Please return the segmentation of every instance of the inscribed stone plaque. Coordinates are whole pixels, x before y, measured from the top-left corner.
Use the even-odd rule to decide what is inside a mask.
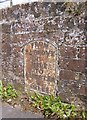
[[[37,42],[33,41],[35,42],[29,43],[26,47],[25,45],[24,53],[25,67],[24,69],[25,73],[26,89],[34,90],[38,91],[42,93],[53,94],[55,93],[55,88],[56,84],[55,86],[56,76],[56,60],[57,58],[56,53],[56,49],[53,45],[48,42],[44,41],[35,41]]]

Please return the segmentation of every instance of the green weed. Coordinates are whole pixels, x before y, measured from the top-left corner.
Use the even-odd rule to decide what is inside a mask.
[[[37,93],[35,93],[35,94],[31,96],[33,102],[33,106],[39,109],[41,109],[41,111],[43,111],[44,116],[47,118],[55,116],[57,116],[57,118],[65,119],[68,118],[76,118],[80,116],[82,117],[80,118],[85,118],[83,119],[87,118],[87,112],[82,112],[82,114],[78,115],[78,111],[77,107],[73,104],[71,104],[65,103],[61,101],[60,97],[54,97],[53,95],[49,95],[48,97],[48,95],[44,95],[44,96]]]
[[[2,95],[2,81],[0,79],[0,98]]]
[[[0,95],[2,98],[3,99],[13,99],[17,98],[18,95],[17,92],[11,84],[8,84],[8,85],[4,87],[2,84],[2,81],[0,81]]]

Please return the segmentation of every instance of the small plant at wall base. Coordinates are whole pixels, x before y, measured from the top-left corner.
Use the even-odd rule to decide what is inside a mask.
[[[2,84],[2,81],[0,81],[0,95],[2,98],[2,100],[9,99],[14,99],[18,97],[18,96],[17,92],[11,84],[8,84],[5,88]]]
[[[2,95],[2,81],[0,81],[0,99]]]
[[[29,109],[30,111],[32,107],[33,111],[35,109],[42,112],[45,118],[59,119],[63,119],[61,120],[69,118],[72,119],[77,118],[81,118],[81,120],[87,119],[87,111],[82,111],[77,108],[74,104],[70,104],[62,102],[61,98],[60,97],[56,97],[53,95],[41,95],[37,93],[31,94],[33,93],[25,93],[26,96],[23,96],[21,99],[22,92],[20,95],[19,92],[15,90],[13,86],[10,84],[9,84],[6,86],[5,87],[3,86],[1,80],[0,83],[0,96],[3,98],[1,99],[9,103],[12,102],[10,103],[15,102],[17,104],[21,104],[21,102],[23,103],[26,108],[26,104],[28,108],[29,107],[28,111]],[[16,101],[19,97],[19,101],[16,102]],[[11,104],[11,105],[15,105],[13,104],[15,103]],[[9,102],[7,101],[12,100]],[[21,107],[23,107],[22,104]]]
[[[43,96],[39,94],[35,93],[35,95],[31,96],[33,102],[33,106],[39,109],[41,109],[41,110],[46,118],[54,118],[52,119],[58,118],[56,119],[60,118],[58,119],[62,118],[61,119],[69,118],[73,119],[71,118],[78,118],[87,119],[87,112],[83,111],[82,112],[78,112],[78,108],[73,104],[68,104],[61,101],[60,97],[54,97],[53,95],[47,96],[48,95]]]
[[[6,89],[4,86],[2,93],[2,98],[5,99],[3,98],[9,99],[10,98],[15,99],[17,96],[17,92],[16,91],[11,84],[8,84]]]

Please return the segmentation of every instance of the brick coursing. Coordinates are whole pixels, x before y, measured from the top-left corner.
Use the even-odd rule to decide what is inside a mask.
[[[85,25],[85,15],[83,12],[82,14],[78,16],[70,15],[63,10],[60,6],[59,3],[53,4],[55,3],[45,3],[36,2],[29,4],[30,3],[19,5],[13,6],[13,7],[0,10],[2,14],[0,18],[0,24],[2,27],[2,33],[1,31],[2,39],[2,71],[3,81],[7,83],[8,82],[10,82],[14,84],[16,88],[20,85],[24,88],[25,84],[24,71],[24,47],[29,44],[30,41],[46,40],[47,39],[51,42],[57,45],[58,49],[58,54],[57,69],[59,73],[58,72],[57,85],[58,89],[57,90],[57,95],[60,95],[64,101],[72,102],[73,101],[77,104],[84,105],[86,104],[86,100],[84,103],[84,99],[81,99],[85,96],[87,97],[86,89],[87,85],[87,64],[86,66],[87,60],[87,52],[86,37],[84,33]],[[41,88],[40,88],[39,84],[42,85],[42,90],[47,89],[48,92],[48,87],[44,88],[48,82],[39,80],[37,81],[38,87],[39,92]],[[36,87],[34,84],[34,89],[36,89]]]

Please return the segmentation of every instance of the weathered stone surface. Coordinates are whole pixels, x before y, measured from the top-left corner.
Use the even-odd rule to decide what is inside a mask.
[[[50,82],[50,84],[54,84],[53,87],[54,89],[52,93],[54,93],[55,87],[56,75],[57,77],[56,73],[57,74],[55,70],[56,70],[56,62],[57,58],[56,53],[56,49],[53,45],[46,41],[38,41],[34,42],[31,43],[31,41],[29,44],[25,46],[24,51],[24,55],[25,65],[24,69],[25,73],[26,82],[28,82],[30,89],[35,89],[31,87],[33,87],[32,84],[35,84],[36,81],[37,86],[38,84],[37,90],[39,90],[39,88],[38,87],[41,87],[40,88],[40,91],[44,92],[43,89],[43,87],[42,87],[44,83],[42,82]],[[47,89],[48,86],[47,94],[48,93],[50,93],[50,87],[49,85],[47,86],[48,85],[44,86],[44,89]]]
[[[78,56],[76,56],[77,54],[77,48],[73,46],[61,46],[59,47],[60,55],[61,56],[65,58],[72,58],[70,59],[75,58]]]
[[[75,72],[67,70],[61,70],[60,73],[60,80],[75,80]]]
[[[82,59],[84,60],[80,59],[82,60],[76,59],[72,59],[60,58],[59,62],[59,66],[63,69],[70,70],[77,72],[84,72],[84,74],[86,69],[85,68],[86,60]]]
[[[8,24],[2,24],[2,33],[10,33],[11,31],[10,32],[11,26]]]
[[[80,92],[79,90],[80,94],[81,95],[87,96],[87,86],[86,85],[82,85],[80,88]]]
[[[25,88],[26,85],[26,90],[30,90],[30,89],[38,91],[42,93],[48,93],[46,94],[56,93],[61,96],[64,101],[72,102],[73,101],[77,104],[83,105],[84,99],[83,101],[84,96],[87,96],[85,90],[86,92],[86,88],[84,88],[84,85],[87,85],[87,48],[86,33],[84,33],[84,29],[86,30],[85,24],[86,18],[83,13],[81,15],[77,16],[73,16],[73,14],[66,14],[65,10],[65,6],[61,7],[63,3],[53,3],[45,2],[41,3],[40,2],[36,2],[29,4],[30,3],[19,5],[13,6],[13,7],[0,10],[0,13],[2,13],[2,15],[0,19],[0,23],[2,26],[2,64],[3,82],[9,82],[13,83],[16,88],[20,85],[21,86]]]

